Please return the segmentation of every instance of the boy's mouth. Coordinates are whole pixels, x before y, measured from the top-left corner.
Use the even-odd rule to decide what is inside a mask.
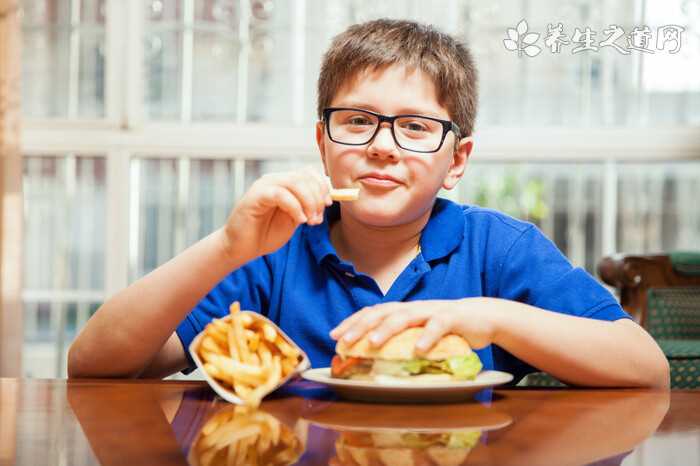
[[[395,187],[401,184],[401,181],[388,174],[376,172],[372,172],[362,176],[359,178],[359,182],[367,186],[384,187],[390,188]]]

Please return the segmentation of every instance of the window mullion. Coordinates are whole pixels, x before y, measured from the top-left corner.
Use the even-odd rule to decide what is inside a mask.
[[[305,52],[306,30],[306,0],[298,0],[293,3],[294,7],[292,43],[291,57],[294,57],[292,63],[293,70],[292,75],[292,87],[293,91],[292,98],[293,99],[292,106],[293,124],[298,126],[303,125],[305,104],[305,96],[304,94],[306,77],[305,74]]]
[[[139,0],[110,0],[114,3],[118,3],[115,9],[125,9],[124,21],[117,32],[120,37],[124,37],[126,41],[126,47],[122,47],[124,55],[123,62],[127,77],[123,81],[121,95],[123,99],[122,128],[139,128],[143,125],[144,117],[144,65],[143,60],[144,26],[143,2]],[[118,73],[119,69],[114,71]]]
[[[193,86],[193,59],[194,37],[194,25],[195,21],[194,6],[194,0],[184,0],[184,5],[182,23],[183,27],[182,66],[181,108],[181,121],[185,123],[190,122],[192,118]]]
[[[618,251],[617,250],[616,238],[617,234],[618,196],[618,166],[614,159],[607,159],[604,163],[602,203],[605,207],[602,212],[602,219],[601,223],[602,233],[601,239],[602,247],[601,252],[603,256],[608,256]]]
[[[70,26],[68,84],[68,118],[72,119],[77,117],[79,104],[78,100],[79,96],[80,48],[80,23],[81,9],[80,0],[70,0]]]
[[[112,150],[107,154],[106,167],[106,186],[105,247],[104,273],[105,281],[105,296],[111,296],[127,286],[129,277],[128,270],[129,247],[130,233],[129,229],[130,209],[130,191],[129,187],[130,153],[124,150]]]
[[[237,104],[236,113],[236,119],[237,123],[245,123],[247,119],[248,101],[247,103],[248,81],[248,74],[250,46],[250,19],[251,15],[250,8],[250,2],[247,0],[240,0],[239,5],[239,18],[238,33],[239,41],[237,71],[237,87],[236,100]]]
[[[126,47],[123,46],[123,38],[128,37],[127,14],[129,5],[119,0],[106,0],[105,31],[105,115],[108,122],[112,124],[118,124],[125,120],[126,116],[127,103],[126,80],[122,78],[123,72],[127,67]]]

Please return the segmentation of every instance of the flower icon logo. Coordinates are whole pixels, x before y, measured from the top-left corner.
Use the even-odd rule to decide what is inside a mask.
[[[529,57],[535,57],[541,52],[541,48],[535,44],[540,37],[540,33],[528,33],[528,26],[527,21],[524,19],[517,24],[516,28],[508,28],[507,33],[507,38],[503,40],[505,48],[510,51],[518,51],[518,57],[522,57],[523,53]]]

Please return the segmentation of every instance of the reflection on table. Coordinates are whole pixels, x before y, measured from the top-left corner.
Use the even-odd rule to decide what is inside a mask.
[[[586,464],[607,460],[604,464],[618,464],[640,443],[655,431],[668,411],[670,395],[664,392],[634,391],[505,391],[497,391],[493,396],[469,403],[404,405],[357,403],[294,397],[271,400],[264,404],[264,416],[279,415],[281,424],[289,426],[306,448],[298,464],[373,465],[550,464]],[[196,404],[186,396],[172,424],[177,432],[178,417],[187,411],[188,404]],[[210,419],[215,419],[219,411],[231,410],[230,406],[216,407],[221,404],[212,401]],[[246,464],[242,462],[225,462],[201,464]],[[240,438],[239,434],[230,437],[235,443]],[[181,439],[186,450],[188,440]]]
[[[1,379],[0,390],[0,465],[72,464],[76,466],[98,464],[110,465],[261,464],[328,464],[343,465],[408,464],[471,465],[606,464],[700,464],[700,418],[700,392],[686,391],[548,389],[544,390],[502,389],[467,403],[441,404],[374,404],[345,401],[312,384],[296,382],[263,402],[258,412],[240,408],[222,401],[202,382],[100,380],[31,380]]]

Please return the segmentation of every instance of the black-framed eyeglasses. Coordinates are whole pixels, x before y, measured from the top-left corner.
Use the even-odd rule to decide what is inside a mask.
[[[373,140],[383,122],[390,122],[391,132],[395,143],[403,149],[414,152],[423,153],[433,153],[439,151],[448,132],[453,131],[458,140],[460,136],[460,129],[454,122],[426,116],[409,114],[405,115],[388,116],[366,110],[341,107],[331,107],[323,109],[323,118],[328,136],[332,142],[347,145],[364,145]]]

